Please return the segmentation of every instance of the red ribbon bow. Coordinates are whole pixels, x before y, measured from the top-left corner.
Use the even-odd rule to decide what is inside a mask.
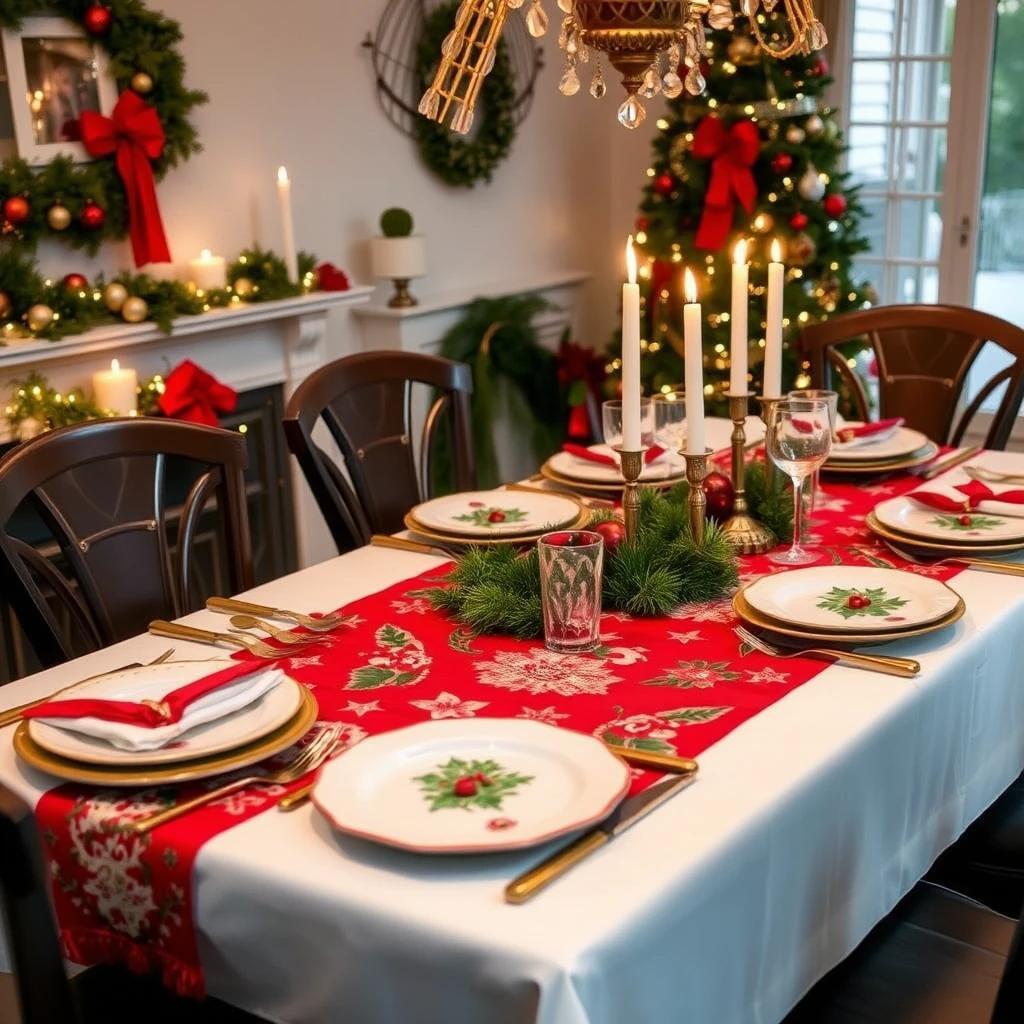
[[[693,145],[693,155],[698,159],[712,161],[711,176],[705,199],[704,211],[695,240],[696,248],[715,251],[723,247],[733,226],[736,200],[740,202],[748,214],[753,212],[757,197],[757,186],[751,170],[760,152],[761,142],[757,126],[750,120],[736,121],[728,129],[719,117],[710,115],[702,119],[696,130]]]
[[[964,499],[958,499],[945,494],[923,491],[912,492],[911,498],[937,510],[952,512],[967,512],[977,509],[983,502],[991,500],[1011,504],[1024,504],[1024,489],[1010,489],[997,493],[981,481],[973,480],[965,484],[955,485],[955,489],[964,495]]]
[[[158,402],[159,408],[165,416],[210,426],[219,426],[219,414],[232,413],[237,405],[237,392],[222,383],[190,360],[185,360],[170,373],[165,382],[165,389]]]
[[[115,156],[116,167],[124,185],[128,207],[130,236],[136,265],[140,267],[150,262],[170,262],[171,258],[158,206],[152,164],[163,152],[165,135],[156,110],[130,89],[121,94],[110,118],[93,111],[84,111],[80,117],[81,139],[88,153],[96,157]]]

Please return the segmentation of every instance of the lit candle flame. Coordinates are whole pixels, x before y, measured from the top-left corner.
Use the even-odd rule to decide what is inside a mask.
[[[782,258],[781,245],[779,240],[777,238],[773,240],[771,248],[771,261],[775,263],[782,263]]]
[[[202,249],[200,255],[200,259],[204,261],[209,261],[212,257],[212,251],[209,249]]]
[[[626,251],[626,260],[628,276],[628,282],[631,284],[637,284],[637,260],[634,247],[633,236],[630,235],[627,242]]]
[[[121,367],[120,366],[119,360],[115,358],[116,359],[112,359],[111,366],[111,372],[116,374],[120,372]]]
[[[747,264],[747,243],[745,239],[741,239],[737,244],[734,251],[734,264],[739,265]]]
[[[690,268],[686,268],[684,274],[684,292],[687,304],[693,304],[697,303],[697,288],[695,278]]]
[[[280,184],[289,184],[289,179],[286,167],[282,165],[279,168],[277,174],[277,179]]]

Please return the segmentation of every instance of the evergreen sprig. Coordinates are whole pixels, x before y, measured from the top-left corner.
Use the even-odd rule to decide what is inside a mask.
[[[752,515],[774,532],[780,542],[790,542],[793,534],[793,502],[792,491],[780,473],[776,474],[777,484],[773,489],[769,487],[765,464],[759,460],[747,465],[745,481],[746,495]]]

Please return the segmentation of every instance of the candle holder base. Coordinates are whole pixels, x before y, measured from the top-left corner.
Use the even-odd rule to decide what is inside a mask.
[[[738,554],[747,555],[763,554],[775,547],[778,540],[769,528],[746,512],[733,514],[722,526],[722,531],[727,541]]]
[[[640,501],[638,480],[643,470],[647,448],[642,446],[639,451],[626,451],[620,446],[615,446],[614,450],[619,454],[621,471],[625,482],[623,494],[623,515],[627,540],[633,540],[637,535],[639,527]]]
[[[703,488],[703,482],[707,475],[709,455],[713,454],[712,449],[706,449],[703,454],[693,454],[682,451],[686,466],[686,478],[689,485],[689,493],[688,504],[691,535],[695,543],[699,544],[703,543],[706,521],[707,498]]]
[[[774,547],[778,540],[770,529],[749,514],[745,491],[746,419],[752,392],[728,393],[730,416],[733,423],[732,444],[731,475],[734,491],[734,513],[722,526],[723,535],[738,554],[762,554]]]
[[[420,303],[409,289],[410,282],[410,278],[396,278],[392,280],[396,290],[388,302],[388,307],[398,309],[415,307]]]

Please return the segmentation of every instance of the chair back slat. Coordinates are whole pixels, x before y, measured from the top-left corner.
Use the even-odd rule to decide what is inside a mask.
[[[837,367],[845,384],[853,386],[838,347],[850,342],[865,341],[872,347],[878,368],[880,417],[903,416],[909,425],[941,443],[959,443],[982,404],[1003,383],[1006,389],[992,419],[985,442],[987,448],[1004,448],[1017,418],[1024,392],[1024,330],[1006,321],[965,307],[942,305],[892,305],[847,314],[803,329],[801,346],[811,365],[812,385],[827,388]],[[963,406],[967,379],[983,348],[990,343],[1003,350],[1012,362],[981,387],[982,395]]]
[[[44,666],[142,632],[152,618],[175,618],[190,610],[190,587],[195,537],[200,516],[215,497],[230,583],[235,593],[252,586],[252,565],[243,474],[247,463],[245,439],[236,433],[172,421],[136,418],[90,422],[47,433],[16,447],[0,461],[0,575],[9,586],[4,592]],[[24,539],[11,533],[14,514],[28,508],[34,510],[50,535],[42,548],[30,556]],[[168,509],[168,464],[172,457],[192,481],[180,508]],[[82,636],[75,638],[59,626],[61,608]],[[40,551],[47,556],[49,567],[44,569]]]
[[[442,422],[450,426],[456,487],[469,490],[475,484],[469,407],[472,379],[469,367],[439,357],[389,351],[364,353],[339,359],[312,374],[296,391],[289,402],[284,421],[285,435],[327,522],[340,552],[367,543],[373,533],[401,530],[406,512],[431,494],[431,461]],[[413,394],[415,384],[433,391],[433,399],[417,441],[414,431]],[[314,437],[314,430],[322,422],[341,455],[337,462]]]

